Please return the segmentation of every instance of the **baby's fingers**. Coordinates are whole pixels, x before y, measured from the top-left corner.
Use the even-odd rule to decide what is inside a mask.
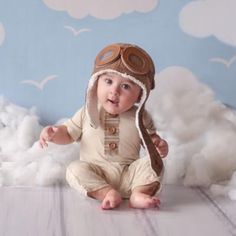
[[[43,148],[48,146],[48,145],[45,139],[44,138],[40,138],[39,143],[40,147]]]
[[[161,140],[158,146],[158,150],[160,155],[162,156],[160,157],[164,157],[163,158],[167,156],[169,150],[168,149],[168,145],[166,141],[165,140]]]
[[[51,127],[54,134],[60,129],[57,128],[59,127],[53,126]]]
[[[165,158],[167,156],[168,152],[168,150],[166,149],[159,151],[162,158]]]
[[[52,126],[48,127],[44,136],[44,139],[47,141],[51,141],[55,135],[56,131],[57,133],[58,128],[53,126],[51,127]]]

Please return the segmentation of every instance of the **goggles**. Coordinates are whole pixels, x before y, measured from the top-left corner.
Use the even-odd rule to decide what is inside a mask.
[[[155,69],[152,61],[150,57],[145,51],[138,47],[130,45],[126,46],[126,45],[113,44],[106,47],[98,54],[95,60],[95,68],[99,69],[99,68],[107,66],[114,63],[119,60],[121,60],[125,68],[132,73],[136,75],[146,76],[150,77],[150,74],[154,76]]]

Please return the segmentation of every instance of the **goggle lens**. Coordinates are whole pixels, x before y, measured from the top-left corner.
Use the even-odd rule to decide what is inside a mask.
[[[144,75],[148,73],[150,69],[150,62],[148,59],[147,55],[138,49],[134,47],[128,47],[123,51],[122,60],[122,61],[128,69],[132,72],[136,74]]]
[[[104,66],[108,64],[110,64],[117,60],[120,54],[120,46],[116,45],[112,45],[103,49],[97,56],[95,62],[95,66],[98,67]]]

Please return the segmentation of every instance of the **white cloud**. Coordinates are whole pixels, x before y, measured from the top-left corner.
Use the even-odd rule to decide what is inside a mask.
[[[5,37],[5,30],[2,23],[0,21],[0,44],[1,46],[4,41]]]
[[[215,36],[219,40],[227,44],[231,45],[236,46],[236,33],[235,28],[236,16],[235,12],[236,6],[236,0],[206,0],[202,1],[198,0],[189,3],[184,7],[180,13],[179,20],[180,25],[183,31],[193,36],[198,37],[202,37]]]
[[[141,12],[148,12],[152,10],[157,6],[158,0],[128,0],[130,1],[122,0],[119,1],[115,0],[99,0],[95,1],[89,0],[84,1],[76,0],[72,0],[68,2],[68,0],[42,0],[46,5],[52,9],[59,11],[66,11],[71,17],[79,19],[83,18],[90,15],[96,18],[103,19],[113,19],[119,16],[124,13],[130,13],[134,11]]]
[[[11,103],[4,98],[0,96],[0,185],[48,185],[63,181],[64,181],[65,171],[67,164],[78,157],[78,144],[76,143],[61,146],[50,144],[48,149],[41,149],[37,141],[42,127],[39,123],[39,118],[36,116],[34,108],[29,110]]]
[[[236,113],[226,107],[221,103],[215,99],[213,91],[206,85],[200,82],[198,78],[190,71],[187,68],[172,66],[161,71],[157,76],[156,88],[151,94],[147,107],[151,112],[156,125],[161,135],[169,141],[170,152],[165,161],[166,171],[166,182],[171,183],[183,178],[186,185],[196,186],[208,186],[219,181],[229,179],[236,169],[236,146],[228,144],[236,139]],[[233,185],[236,186],[236,177]],[[224,141],[221,140],[224,136]]]

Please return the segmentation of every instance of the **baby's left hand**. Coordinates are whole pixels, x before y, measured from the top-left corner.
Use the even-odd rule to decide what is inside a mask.
[[[169,149],[168,147],[168,143],[163,139],[162,139],[157,135],[152,135],[152,140],[157,149],[158,152],[162,158],[166,157],[168,153]]]

